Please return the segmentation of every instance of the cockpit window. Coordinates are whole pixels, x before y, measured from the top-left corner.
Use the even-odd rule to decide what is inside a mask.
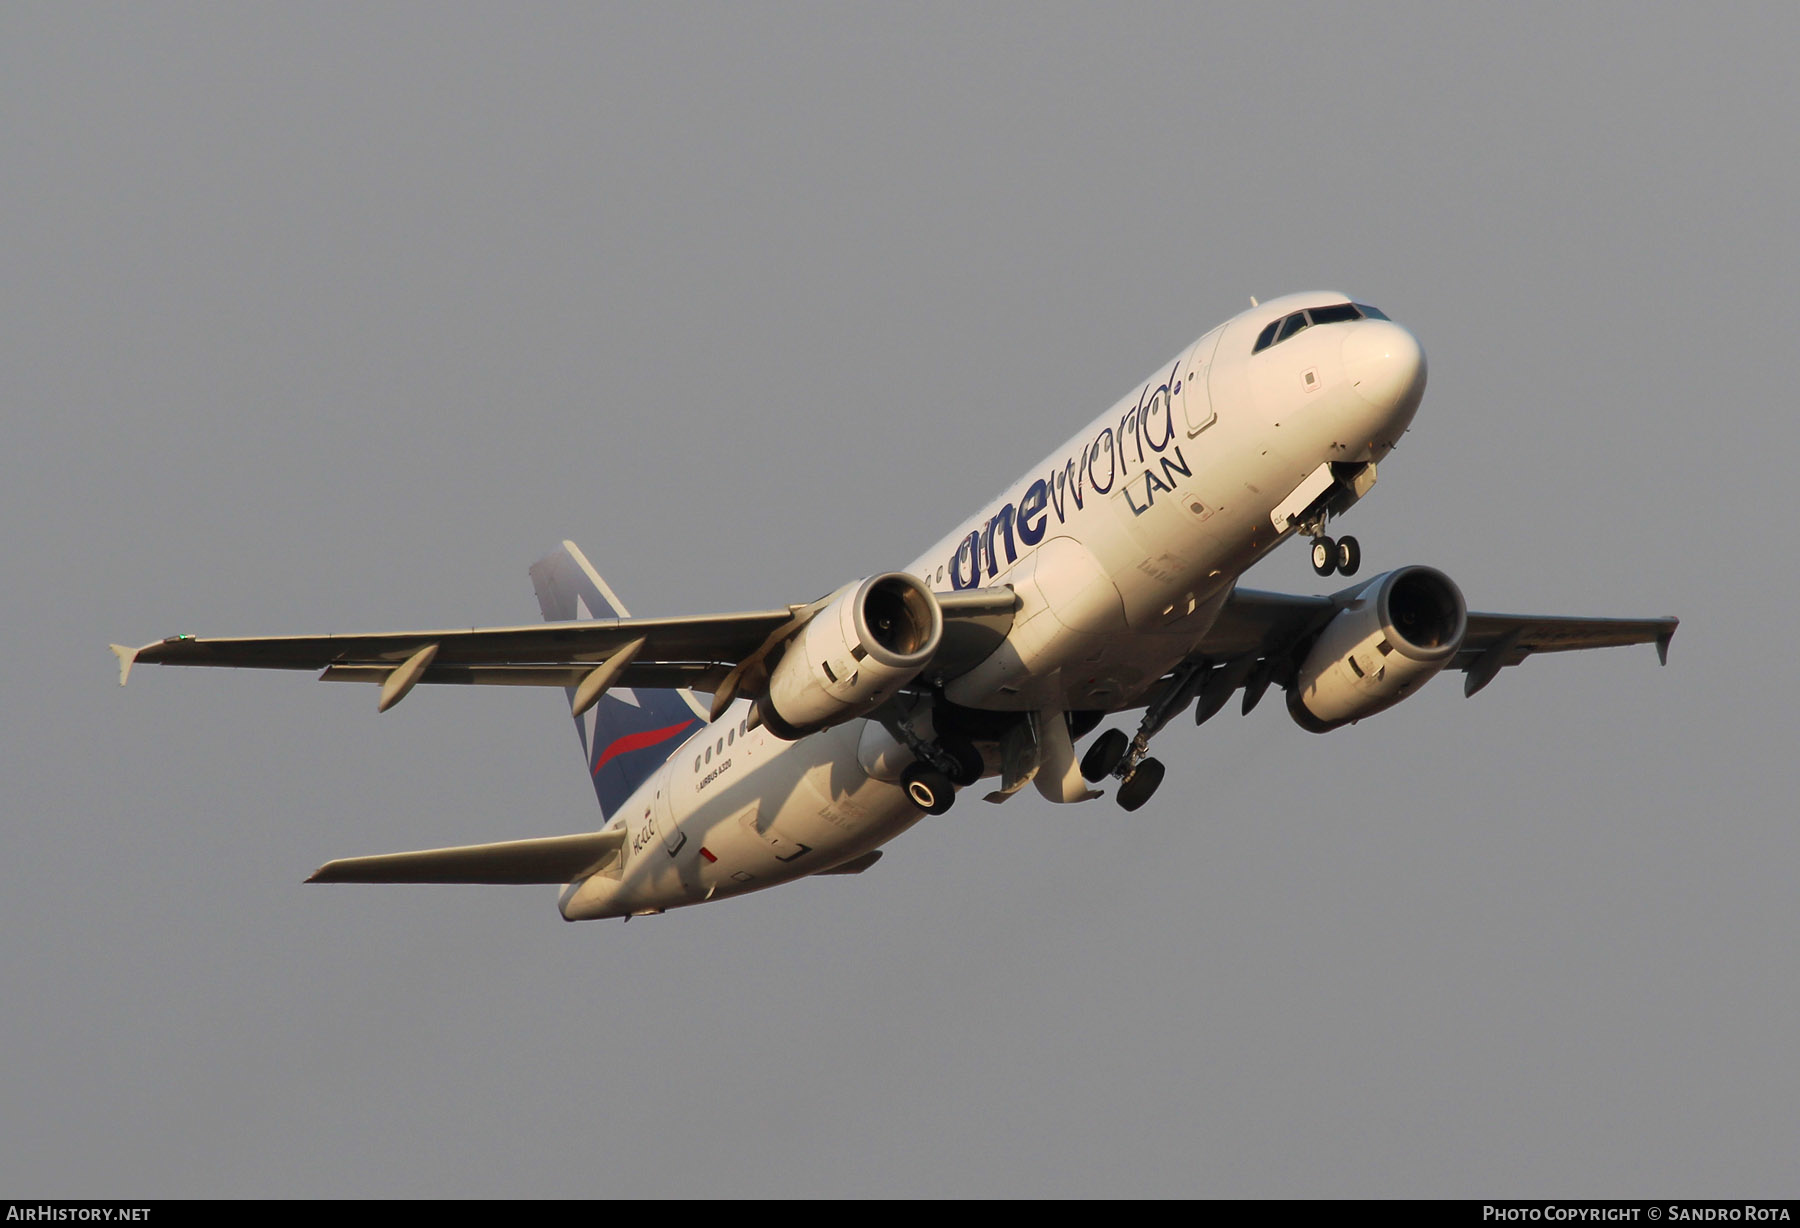
[[[1355,304],[1356,308],[1361,312],[1364,317],[1386,321],[1391,319],[1380,310],[1372,306],[1365,304]]]
[[[1309,309],[1309,315],[1314,325],[1350,321],[1360,318],[1361,314],[1356,307],[1350,304],[1338,304]]]
[[[1291,337],[1311,324],[1325,324],[1351,321],[1367,317],[1384,320],[1388,318],[1376,309],[1360,304],[1343,303],[1327,305],[1293,313],[1266,326],[1257,337],[1252,353],[1259,353],[1270,346]]]

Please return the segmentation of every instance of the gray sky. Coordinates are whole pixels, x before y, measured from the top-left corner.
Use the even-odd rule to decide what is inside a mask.
[[[4,389],[4,864],[0,866],[0,1189],[10,1196],[1019,1194],[1795,1196],[1800,1133],[1793,651],[1797,154],[1793,6],[1277,7],[93,6],[11,3],[0,9],[0,384]],[[1378,304],[1419,332],[1432,364],[1425,406],[1370,499],[1345,520],[1374,571],[1417,561],[1449,570],[1476,609],[1683,617],[1667,671],[1648,648],[1533,660],[1466,703],[1454,678],[1370,722],[1318,738],[1273,704],[1161,735],[1170,780],[1145,810],[964,801],[894,843],[879,868],[629,925],[561,923],[550,889],[302,887],[328,857],[590,829],[598,819],[559,692],[429,689],[377,719],[371,691],[280,675],[143,670],[119,692],[109,640],[530,622],[529,562],[571,536],[640,614],[763,608],[903,563],[1247,297],[1329,286]],[[1257,587],[1321,589],[1294,544],[1251,574]]]

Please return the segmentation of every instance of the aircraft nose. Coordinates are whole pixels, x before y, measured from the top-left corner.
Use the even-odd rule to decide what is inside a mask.
[[[1410,419],[1422,396],[1426,379],[1425,355],[1417,340],[1409,330],[1391,321],[1366,319],[1354,325],[1343,343],[1343,357],[1346,373],[1355,392],[1373,406],[1387,413],[1401,414]]]

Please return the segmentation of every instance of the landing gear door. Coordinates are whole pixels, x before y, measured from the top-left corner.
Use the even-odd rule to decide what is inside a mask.
[[[1184,357],[1179,374],[1179,391],[1176,395],[1186,426],[1187,437],[1192,438],[1214,423],[1217,417],[1212,405],[1209,389],[1212,359],[1223,330],[1223,326],[1207,334]]]

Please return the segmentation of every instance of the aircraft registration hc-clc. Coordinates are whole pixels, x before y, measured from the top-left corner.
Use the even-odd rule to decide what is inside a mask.
[[[854,580],[819,600],[768,611],[683,618],[633,618],[572,542],[530,568],[546,625],[365,635],[213,639],[177,636],[134,649],[117,646],[123,684],[133,662],[319,670],[323,679],[378,683],[383,712],[422,682],[565,687],[604,818],[597,832],[330,861],[309,882],[559,883],[561,915],[570,920],[654,914],[818,874],[859,874],[881,857],[883,845],[985,778],[998,777],[984,799],[1003,802],[1028,785],[1054,803],[1088,801],[1110,777],[1118,804],[1133,811],[1152,798],[1165,767],[1146,753],[1154,736],[1186,710],[1203,723],[1241,690],[1244,713],[1278,684],[1298,725],[1322,733],[1392,707],[1446,667],[1463,671],[1468,695],[1529,654],[1654,641],[1663,660],[1678,621],[1472,614],[1449,576],[1426,566],[1404,566],[1323,596],[1291,596],[1238,588],[1239,576],[1292,534],[1307,534],[1319,575],[1359,571],[1357,539],[1327,536],[1328,523],[1362,498],[1422,401],[1427,365],[1415,336],[1374,308],[1324,291],[1261,303],[1204,335],[905,569]],[[1142,714],[1099,734],[1079,756],[1074,744],[1118,713]]]

